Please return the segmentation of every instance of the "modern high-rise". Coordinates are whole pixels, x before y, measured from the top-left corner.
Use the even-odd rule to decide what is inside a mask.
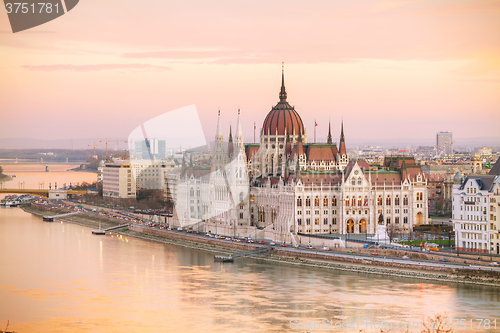
[[[133,159],[144,160],[151,160],[155,159],[157,160],[166,158],[166,140],[150,139],[145,140],[135,141],[135,151],[131,153]]]
[[[438,154],[443,155],[449,155],[453,154],[453,147],[452,132],[438,132],[436,135],[436,147]]]

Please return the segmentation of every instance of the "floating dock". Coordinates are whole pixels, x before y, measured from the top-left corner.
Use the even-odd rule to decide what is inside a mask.
[[[43,221],[48,222],[52,222],[55,220],[53,219],[64,217],[75,215],[81,214],[81,212],[73,212],[71,213],[63,214],[52,216],[45,216],[43,217]]]
[[[233,257],[229,256],[215,256],[214,259],[215,262],[232,262],[234,261]]]

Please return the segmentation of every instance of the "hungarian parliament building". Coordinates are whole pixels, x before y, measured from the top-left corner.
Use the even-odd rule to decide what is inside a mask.
[[[299,114],[288,102],[283,73],[278,102],[265,117],[260,133],[259,143],[248,144],[244,142],[239,109],[235,137],[230,130],[228,141],[224,141],[219,112],[214,146],[211,157],[211,168],[198,167],[184,162],[180,172],[169,176],[168,184],[176,184],[172,187],[175,206],[175,218],[178,225],[204,229],[219,234],[239,236],[254,236],[289,242],[296,234],[375,234],[378,224],[382,223],[400,233],[407,233],[416,225],[423,224],[427,216],[427,184],[420,166],[415,164],[413,157],[404,156],[386,157],[383,166],[371,168],[366,161],[352,161],[347,153],[342,121],[339,143],[333,142],[330,124],[326,142],[320,143],[308,143],[307,131]]]

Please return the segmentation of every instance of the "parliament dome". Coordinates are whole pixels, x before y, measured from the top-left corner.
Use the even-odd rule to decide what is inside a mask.
[[[263,124],[262,129],[264,135],[285,135],[285,130],[290,135],[305,135],[304,126],[301,118],[294,108],[286,100],[287,96],[284,83],[284,73],[282,70],[282,84],[280,94],[279,93],[280,100],[277,105],[273,107],[266,117]]]

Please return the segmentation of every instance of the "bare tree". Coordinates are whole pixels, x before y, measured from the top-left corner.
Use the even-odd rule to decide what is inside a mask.
[[[390,243],[392,243],[392,241],[396,236],[398,232],[398,230],[395,225],[395,224],[390,223],[392,224],[388,224],[386,229],[387,233],[387,234],[389,238]]]

